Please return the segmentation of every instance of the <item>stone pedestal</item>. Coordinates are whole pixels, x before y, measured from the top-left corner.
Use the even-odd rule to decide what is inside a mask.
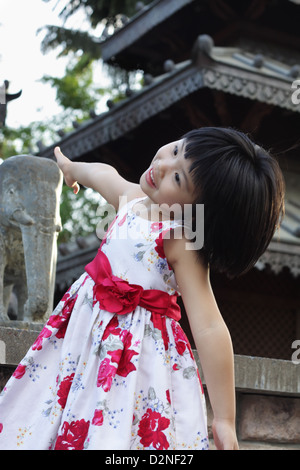
[[[43,325],[38,323],[13,322],[13,326],[7,322],[6,326],[0,326],[0,365],[7,365],[16,366],[25,355],[36,339],[40,332]]]

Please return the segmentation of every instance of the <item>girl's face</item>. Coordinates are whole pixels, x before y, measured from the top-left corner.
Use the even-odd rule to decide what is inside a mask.
[[[168,204],[169,206],[176,203],[182,206],[185,204],[191,204],[195,201],[193,196],[195,188],[189,170],[191,162],[184,158],[184,150],[185,144],[184,140],[179,140],[168,144],[160,148],[157,152],[149,168],[143,174],[140,179],[140,186],[144,193],[156,204]]]

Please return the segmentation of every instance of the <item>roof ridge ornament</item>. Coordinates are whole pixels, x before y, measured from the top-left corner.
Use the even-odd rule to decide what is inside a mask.
[[[223,47],[215,46],[213,38],[206,34],[199,35],[192,50],[192,61],[197,65],[203,58],[203,54],[215,62],[224,64],[259,73],[266,76],[270,76],[289,81],[297,79],[300,75],[300,64],[295,64],[291,66],[274,59],[266,57],[259,53],[256,54],[238,47]]]
[[[0,88],[0,128],[5,126],[6,117],[7,113],[7,103],[16,99],[20,97],[22,93],[22,90],[16,93],[10,94],[12,93],[8,93],[9,84],[9,80],[4,80],[3,84]]]

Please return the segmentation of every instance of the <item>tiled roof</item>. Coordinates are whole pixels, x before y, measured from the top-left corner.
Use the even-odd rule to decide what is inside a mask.
[[[300,106],[292,102],[292,84],[300,74],[300,67],[296,64],[292,66],[264,57],[248,53],[239,48],[225,48],[215,47],[212,38],[206,35],[201,35],[197,40],[192,51],[190,60],[175,64],[170,60],[166,60],[164,64],[165,73],[157,77],[145,76],[145,85],[141,90],[129,93],[127,98],[116,104],[111,103],[107,111],[76,127],[75,130],[66,135],[61,134],[61,139],[48,148],[40,147],[39,156],[51,157],[53,153],[53,147],[58,144],[73,158],[77,158],[110,142],[115,140],[133,130],[145,121],[171,106],[185,97],[200,89],[207,88],[216,89],[228,93],[273,105],[299,113]]]

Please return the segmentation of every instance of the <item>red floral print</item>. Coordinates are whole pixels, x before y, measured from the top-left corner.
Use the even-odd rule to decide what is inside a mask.
[[[121,340],[123,344],[123,348],[115,349],[106,353],[111,356],[111,362],[116,363],[117,367],[116,374],[123,377],[127,377],[128,374],[136,369],[135,365],[131,361],[132,357],[139,354],[131,349],[132,333],[126,330],[121,331],[123,330],[117,326],[119,325],[118,316],[114,316],[109,323],[106,328],[102,337],[102,341],[106,340],[110,335],[115,335]],[[108,366],[108,362],[102,365],[101,371],[99,370],[101,384],[104,379],[104,372],[107,368],[108,376],[109,376],[111,372],[115,372],[109,368],[115,366]]]
[[[58,389],[57,395],[61,398],[59,398],[58,402],[64,410],[72,382],[74,377],[74,373],[69,376],[66,376],[62,381],[60,384],[59,391]]]
[[[103,410],[96,409],[94,413],[94,418],[93,416],[92,424],[96,426],[102,426],[103,424],[104,419],[103,414]]]
[[[0,434],[3,430],[3,425],[4,424],[0,423]]]
[[[114,316],[110,321],[107,326],[104,332],[102,337],[102,341],[106,340],[110,334],[117,335],[119,335],[121,332],[121,328],[118,328],[119,324],[117,316]]]
[[[58,330],[55,336],[58,338],[64,338],[68,323],[75,303],[77,299],[78,295],[76,295],[76,296],[72,298],[68,296],[64,296],[62,299],[63,302],[65,299],[65,304],[60,314],[50,316],[49,320],[48,321],[48,325],[54,328],[57,328]]]
[[[163,228],[163,223],[161,222],[155,222],[151,224],[151,230],[152,232],[161,230],[162,226]]]
[[[141,443],[145,448],[152,446],[156,449],[163,450],[169,448],[169,444],[165,435],[162,431],[168,428],[170,420],[166,418],[161,416],[161,414],[148,408],[146,412],[143,416],[141,420],[139,425],[138,434],[141,438]]]
[[[25,366],[21,364],[20,363],[12,375],[17,379],[21,379],[24,375],[26,371],[26,366]]]
[[[182,356],[187,348],[189,352],[192,359],[194,357],[193,356],[190,344],[185,334],[180,326],[177,322],[173,321],[172,321],[171,325],[174,336],[175,341],[175,345],[177,352]]]
[[[136,369],[135,365],[131,361],[132,357],[139,354],[133,350],[129,349],[131,345],[132,334],[125,329],[120,336],[120,338],[124,344],[124,350],[120,349],[113,351],[108,351],[108,354],[112,357],[112,361],[118,364],[117,375],[124,377],[127,377],[128,374]]]
[[[105,392],[107,392],[111,389],[112,381],[116,373],[117,369],[116,367],[111,365],[109,360],[110,359],[106,358],[100,363],[97,380],[97,387],[102,387]]]
[[[88,433],[90,422],[83,419],[80,420],[71,422],[72,423],[64,422],[62,429],[62,433],[57,439],[55,447],[55,450],[83,450],[84,446],[84,443]]]
[[[36,340],[32,346],[32,350],[38,350],[38,351],[42,349],[42,345],[44,337],[45,338],[49,338],[51,335],[52,334],[50,330],[46,327],[44,327]]]
[[[156,313],[152,313],[151,318],[154,328],[158,328],[161,332],[165,350],[167,351],[168,349],[169,338],[166,326],[166,317],[162,315]]]

